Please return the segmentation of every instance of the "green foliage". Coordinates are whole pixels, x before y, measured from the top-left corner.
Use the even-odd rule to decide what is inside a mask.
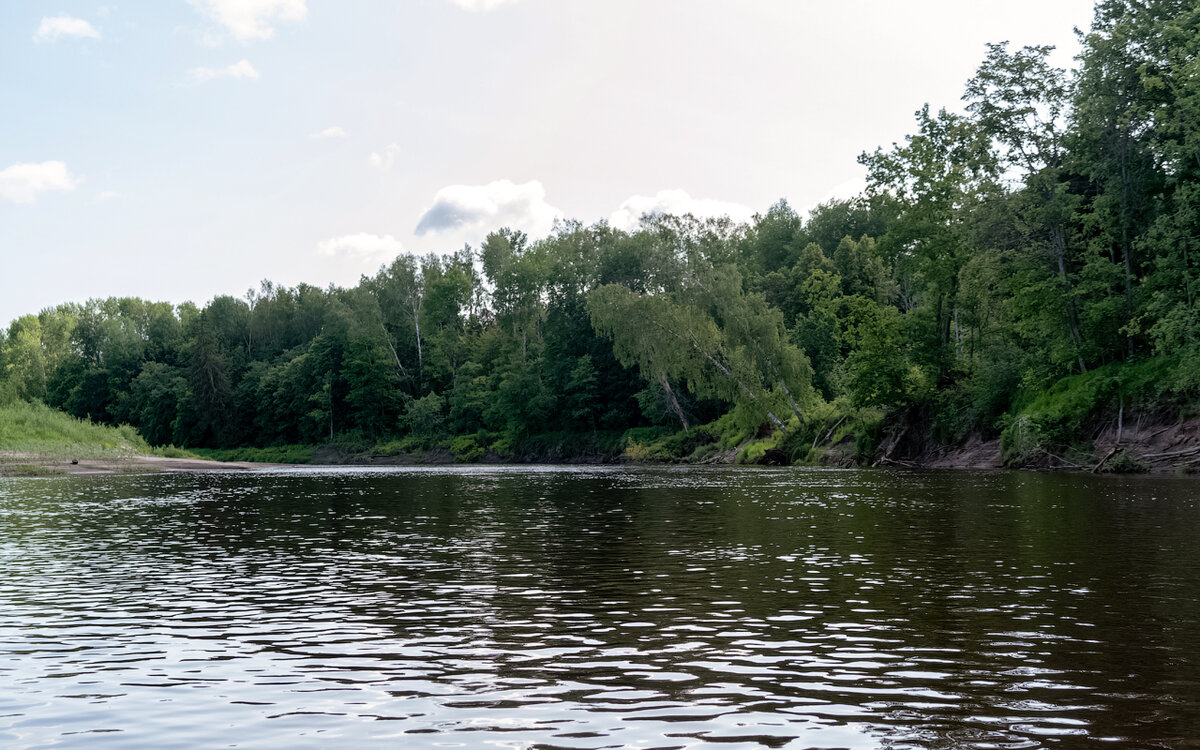
[[[674,433],[667,427],[657,426],[653,427],[632,428],[626,431],[623,436],[624,448],[624,456],[630,460],[637,461],[669,460],[675,457],[664,449],[662,445],[666,438]]]
[[[224,449],[211,449],[201,448],[193,449],[193,453],[205,459],[226,462],[248,462],[290,464],[312,464],[316,448],[310,445],[284,445],[259,448],[247,447]]]
[[[451,453],[457,463],[477,463],[484,457],[485,453],[484,441],[480,435],[464,435],[452,438],[448,446]]]
[[[932,390],[931,379],[923,368],[913,362],[911,351],[911,337],[906,335],[904,330],[905,318],[893,307],[880,305],[860,297],[847,299],[848,314],[846,320],[845,340],[849,343],[851,351],[845,362],[846,385],[852,400],[859,406],[901,406],[926,399]]]
[[[488,446],[488,450],[501,458],[511,458],[515,453],[518,440],[516,436],[510,433],[504,432],[495,437]]]
[[[1130,365],[1113,364],[1079,375],[1064,378],[1017,407],[1002,419],[1001,450],[1007,464],[1019,465],[1041,451],[1071,448],[1084,442],[1092,419],[1101,413],[1110,413],[1142,405],[1160,404],[1168,394],[1169,374],[1177,364],[1171,359],[1157,358]]]
[[[445,433],[445,399],[435,393],[431,392],[425,396],[410,402],[404,415],[402,424],[415,443],[425,448],[432,447]]]
[[[736,458],[738,463],[749,464],[757,463],[763,458],[767,451],[777,448],[777,440],[771,438],[749,442],[743,450],[739,452]]]

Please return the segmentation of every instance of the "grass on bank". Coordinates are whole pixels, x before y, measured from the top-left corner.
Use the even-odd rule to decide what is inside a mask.
[[[154,455],[170,457],[193,457],[192,453],[172,447],[153,448],[131,427],[124,425],[115,428],[76,418],[37,402],[17,401],[0,406],[0,469],[9,474],[42,475],[52,471],[45,465],[76,460],[120,460],[139,455]]]
[[[0,407],[0,453],[11,456],[48,459],[118,458],[131,455],[152,453],[152,449],[132,427],[124,426],[114,428],[78,419],[37,402],[15,402]]]

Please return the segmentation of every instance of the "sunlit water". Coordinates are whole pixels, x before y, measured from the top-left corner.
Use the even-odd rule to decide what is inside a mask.
[[[1197,747],[1200,735],[1200,483],[1196,479],[800,470],[482,469],[302,470],[275,473],[0,479],[0,747],[568,747],[980,747]]]

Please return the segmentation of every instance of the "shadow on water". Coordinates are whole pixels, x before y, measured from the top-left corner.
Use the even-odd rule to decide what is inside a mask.
[[[1194,596],[1200,577],[1195,544],[1200,527],[1194,480],[1002,473],[779,470],[480,469],[476,468],[0,480],[0,682],[16,687],[0,695],[0,745],[19,747],[61,742],[116,747],[235,743],[248,746],[440,746],[444,741],[512,747],[687,747],[715,743],[737,747],[1070,747],[1101,739],[1142,747],[1177,747],[1200,735],[1200,608]]]

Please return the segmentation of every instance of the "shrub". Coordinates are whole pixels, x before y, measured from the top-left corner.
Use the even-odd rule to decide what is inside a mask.
[[[449,443],[449,450],[457,463],[477,463],[482,459],[485,453],[485,449],[480,443],[479,435],[464,435],[453,438]]]

